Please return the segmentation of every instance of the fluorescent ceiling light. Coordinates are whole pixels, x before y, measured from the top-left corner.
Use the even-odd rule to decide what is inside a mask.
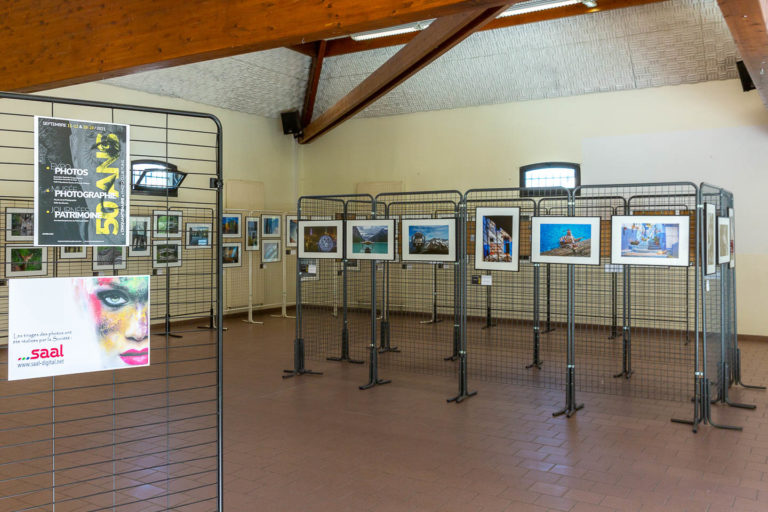
[[[586,0],[582,3],[582,0],[531,0],[529,1],[521,2],[514,5],[502,13],[496,18],[501,18],[516,15],[545,10],[583,3],[588,7],[595,7],[597,4],[595,0]],[[588,5],[587,2],[588,2],[595,5]]]
[[[349,37],[356,41],[361,41],[384,37],[416,32],[426,29],[434,20],[429,20],[425,21],[392,27],[386,29],[360,33],[354,34]]]

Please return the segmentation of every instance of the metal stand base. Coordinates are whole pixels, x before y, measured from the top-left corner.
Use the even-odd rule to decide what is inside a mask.
[[[534,368],[534,367],[538,369],[542,369],[543,361],[539,360],[535,360],[530,364],[525,366],[526,369]]]
[[[555,331],[556,329],[557,328],[553,327],[548,326],[543,332],[542,330],[542,334],[546,334]]]
[[[623,370],[619,373],[613,375],[613,378],[619,378],[624,377],[629,380],[631,376],[634,372],[630,370],[630,371]]]
[[[354,364],[364,364],[365,362],[366,361],[359,360],[355,360],[348,357],[343,356],[341,357],[328,357],[325,359],[329,361],[346,362],[344,361]]]
[[[386,384],[391,383],[391,380],[387,379],[375,379],[377,380],[373,380],[368,383],[364,385],[359,386],[360,391],[361,390],[366,390],[372,388],[377,385],[382,385]]]
[[[735,362],[734,375],[735,373],[734,381],[734,385],[738,385],[744,388],[751,389],[755,389],[766,390],[766,386],[753,385],[749,385],[742,382],[741,373],[741,364],[740,349],[736,348],[735,358]]]
[[[571,363],[567,369],[566,382],[566,403],[564,408],[552,413],[553,418],[564,414],[568,419],[577,411],[583,408],[585,404],[577,404],[575,397],[575,368]]]
[[[284,314],[271,314],[270,317],[279,318],[283,318],[294,319],[297,317]]]
[[[482,327],[481,329],[487,329],[492,328],[497,326],[497,324],[495,323],[490,323],[492,324],[488,324]]]
[[[303,375],[322,375],[322,372],[317,372],[309,370],[304,367],[305,358],[304,353],[304,342],[303,338],[296,338],[294,341],[294,369],[290,370],[285,370],[283,371],[289,375],[283,375],[282,378],[285,379]]]
[[[573,406],[567,406],[560,410],[552,413],[552,416],[555,417],[565,414],[566,417],[570,418],[577,411],[583,408],[585,404],[580,404]]]
[[[451,398],[448,398],[446,401],[449,403],[453,402],[458,403],[460,403],[467,398],[477,395],[477,391],[471,391],[473,392],[463,393]]]
[[[323,375],[323,373],[310,370],[303,369],[301,370],[284,370],[284,373],[286,373],[289,375],[283,375],[282,378],[285,379],[303,375]]]
[[[418,322],[421,324],[434,324],[442,322],[442,319],[434,317],[429,320],[423,321]]]
[[[241,320],[245,323],[257,325],[262,325],[265,323],[261,321],[256,321],[249,319],[243,319],[245,320]]]
[[[719,394],[718,392],[718,397],[713,400],[712,403],[723,403],[729,406],[738,408],[749,409],[756,409],[756,405],[734,402],[731,401],[728,395],[728,373],[729,375],[728,365],[725,361],[720,364],[720,376],[721,380]]]
[[[379,353],[391,352],[395,352],[397,353],[401,352],[399,348],[397,347],[380,347],[378,350]]]
[[[741,426],[721,425],[713,422],[711,418],[710,392],[709,391],[710,383],[708,379],[704,379],[697,375],[695,387],[697,391],[693,397],[694,407],[694,416],[692,420],[672,418],[670,422],[691,425],[693,433],[697,433],[699,424],[709,424],[715,428],[739,431],[743,430]]]

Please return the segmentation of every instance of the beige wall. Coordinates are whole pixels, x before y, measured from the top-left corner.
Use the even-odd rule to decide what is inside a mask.
[[[517,187],[519,166],[534,162],[559,160],[582,162],[582,183],[589,184],[646,181],[710,181],[734,191],[742,241],[748,227],[762,224],[763,213],[755,199],[768,192],[768,173],[762,153],[768,150],[768,112],[755,92],[743,93],[737,80],[698,84],[421,113],[380,118],[351,120],[313,143],[300,148],[300,194],[353,193],[356,183],[376,181],[403,181],[405,190],[456,189],[463,192],[474,187]],[[768,288],[762,286],[768,274],[768,243],[753,243],[748,239],[738,243],[739,253],[737,278],[740,333],[768,335],[768,317],[762,312],[768,300]],[[634,143],[637,151],[621,160],[622,152]],[[673,140],[681,145],[661,147],[665,140]],[[646,150],[650,143],[661,152]]]

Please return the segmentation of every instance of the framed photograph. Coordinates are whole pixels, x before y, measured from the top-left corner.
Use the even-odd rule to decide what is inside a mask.
[[[735,268],[735,213],[733,208],[728,208],[728,217],[730,220],[730,253],[731,253],[730,257],[729,268]]]
[[[710,275],[716,273],[717,269],[717,216],[715,204],[704,203],[704,230],[705,252],[704,257],[705,275]]]
[[[188,222],[186,225],[186,234],[187,236],[186,249],[203,249],[212,247],[212,224],[208,223],[192,223]]]
[[[230,242],[222,243],[222,267],[239,267],[242,265],[241,252],[241,243],[239,242],[234,243]]]
[[[241,214],[229,213],[223,213],[222,216],[221,237],[226,238],[239,238],[241,235]]]
[[[150,216],[130,216],[130,237],[129,256],[150,256],[150,232],[152,228]]]
[[[286,216],[286,247],[297,247],[298,241],[298,221],[297,216]]]
[[[449,219],[403,219],[401,240],[402,246],[402,261],[456,261],[456,222],[454,218]]]
[[[61,246],[60,250],[59,259],[81,259],[86,258],[86,246]]]
[[[164,240],[160,241],[155,241],[152,246],[153,250],[153,268],[159,268],[180,267],[182,264],[182,249],[181,240]]]
[[[303,221],[298,221],[298,230],[299,258],[343,258],[343,221],[339,220],[319,220]]]
[[[34,241],[34,210],[30,208],[14,208],[8,207],[6,211],[5,236],[6,241]]]
[[[319,280],[319,263],[317,259],[299,259],[299,270],[301,277],[301,281],[314,281]]]
[[[261,251],[262,263],[266,263],[277,262],[281,261],[280,240],[263,240],[263,246]]]
[[[729,217],[718,217],[718,261],[717,259],[718,264],[723,264],[730,263],[731,257],[730,244],[731,246],[730,227],[730,221]]]
[[[531,260],[535,263],[550,263],[600,265],[600,217],[539,217],[533,216],[532,221],[532,243]]]
[[[245,221],[246,223],[246,240],[245,251],[256,251],[260,250],[260,234],[259,229],[260,217],[246,217]]]
[[[93,271],[102,271],[121,270],[126,269],[126,246],[95,246],[93,249]]]
[[[267,238],[271,237],[274,238],[279,238],[281,231],[281,215],[277,214],[261,214],[262,230],[262,237]]]
[[[21,246],[10,245],[6,247],[5,259],[6,263],[5,276],[9,278],[12,277],[35,276],[43,276],[47,275],[47,247]]]
[[[689,266],[689,235],[690,217],[686,215],[670,216],[641,216],[613,216],[611,223],[611,264],[620,264],[670,266]]]
[[[156,210],[153,212],[154,218],[154,238],[181,238],[182,228],[182,212],[178,211],[162,210]]]
[[[514,271],[519,271],[519,241],[520,209],[516,207],[481,207],[476,209],[475,222],[475,269]]]
[[[386,260],[390,261],[394,259],[394,220],[349,220],[346,224],[346,258],[352,260],[366,259],[371,260]]]

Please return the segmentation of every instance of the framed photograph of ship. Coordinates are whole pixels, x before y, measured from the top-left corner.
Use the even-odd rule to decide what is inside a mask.
[[[210,248],[212,245],[212,224],[208,223],[188,223],[186,224],[187,238],[187,242],[186,249],[199,249]]]
[[[280,240],[263,240],[262,244],[263,246],[261,251],[262,263],[268,263],[277,262],[281,261]]]
[[[710,275],[716,273],[717,269],[717,216],[715,204],[704,203],[704,228],[705,252],[704,257],[705,275]]]
[[[260,250],[260,233],[259,231],[260,217],[246,217],[245,221],[246,223],[246,240],[245,251],[256,251]]]
[[[241,214],[229,213],[222,213],[222,219],[221,234],[222,238],[239,238],[241,235]]]
[[[222,243],[222,267],[228,268],[229,267],[239,267],[242,265],[241,254],[241,245],[240,241],[235,243]]]
[[[723,264],[730,263],[731,256],[730,247],[730,219],[727,217],[718,217],[718,244],[717,242],[718,250],[718,264]]]
[[[531,261],[535,263],[550,263],[600,265],[600,217],[552,217],[532,217]]]
[[[303,221],[298,221],[298,240],[299,258],[327,258],[341,259],[343,256],[343,221],[339,220],[317,220]]]
[[[158,268],[181,267],[182,263],[182,251],[181,240],[164,240],[162,241],[154,241],[153,246],[153,268]]]
[[[481,207],[476,209],[475,222],[475,235],[474,239],[475,251],[475,269],[514,271],[519,271],[519,239],[520,209],[516,207]]]
[[[394,220],[349,220],[346,224],[346,258],[353,260],[365,259],[374,260],[385,260],[390,261],[394,259]]]
[[[402,219],[402,261],[456,261],[456,222],[454,218],[449,219]]]
[[[689,235],[690,217],[686,215],[668,216],[657,216],[613,216],[611,223],[611,264],[618,264],[672,266],[689,266]]]
[[[265,238],[279,238],[281,230],[281,215],[277,214],[261,214],[262,232],[262,237]]]
[[[297,247],[298,233],[298,221],[297,216],[286,216],[286,247]]]

